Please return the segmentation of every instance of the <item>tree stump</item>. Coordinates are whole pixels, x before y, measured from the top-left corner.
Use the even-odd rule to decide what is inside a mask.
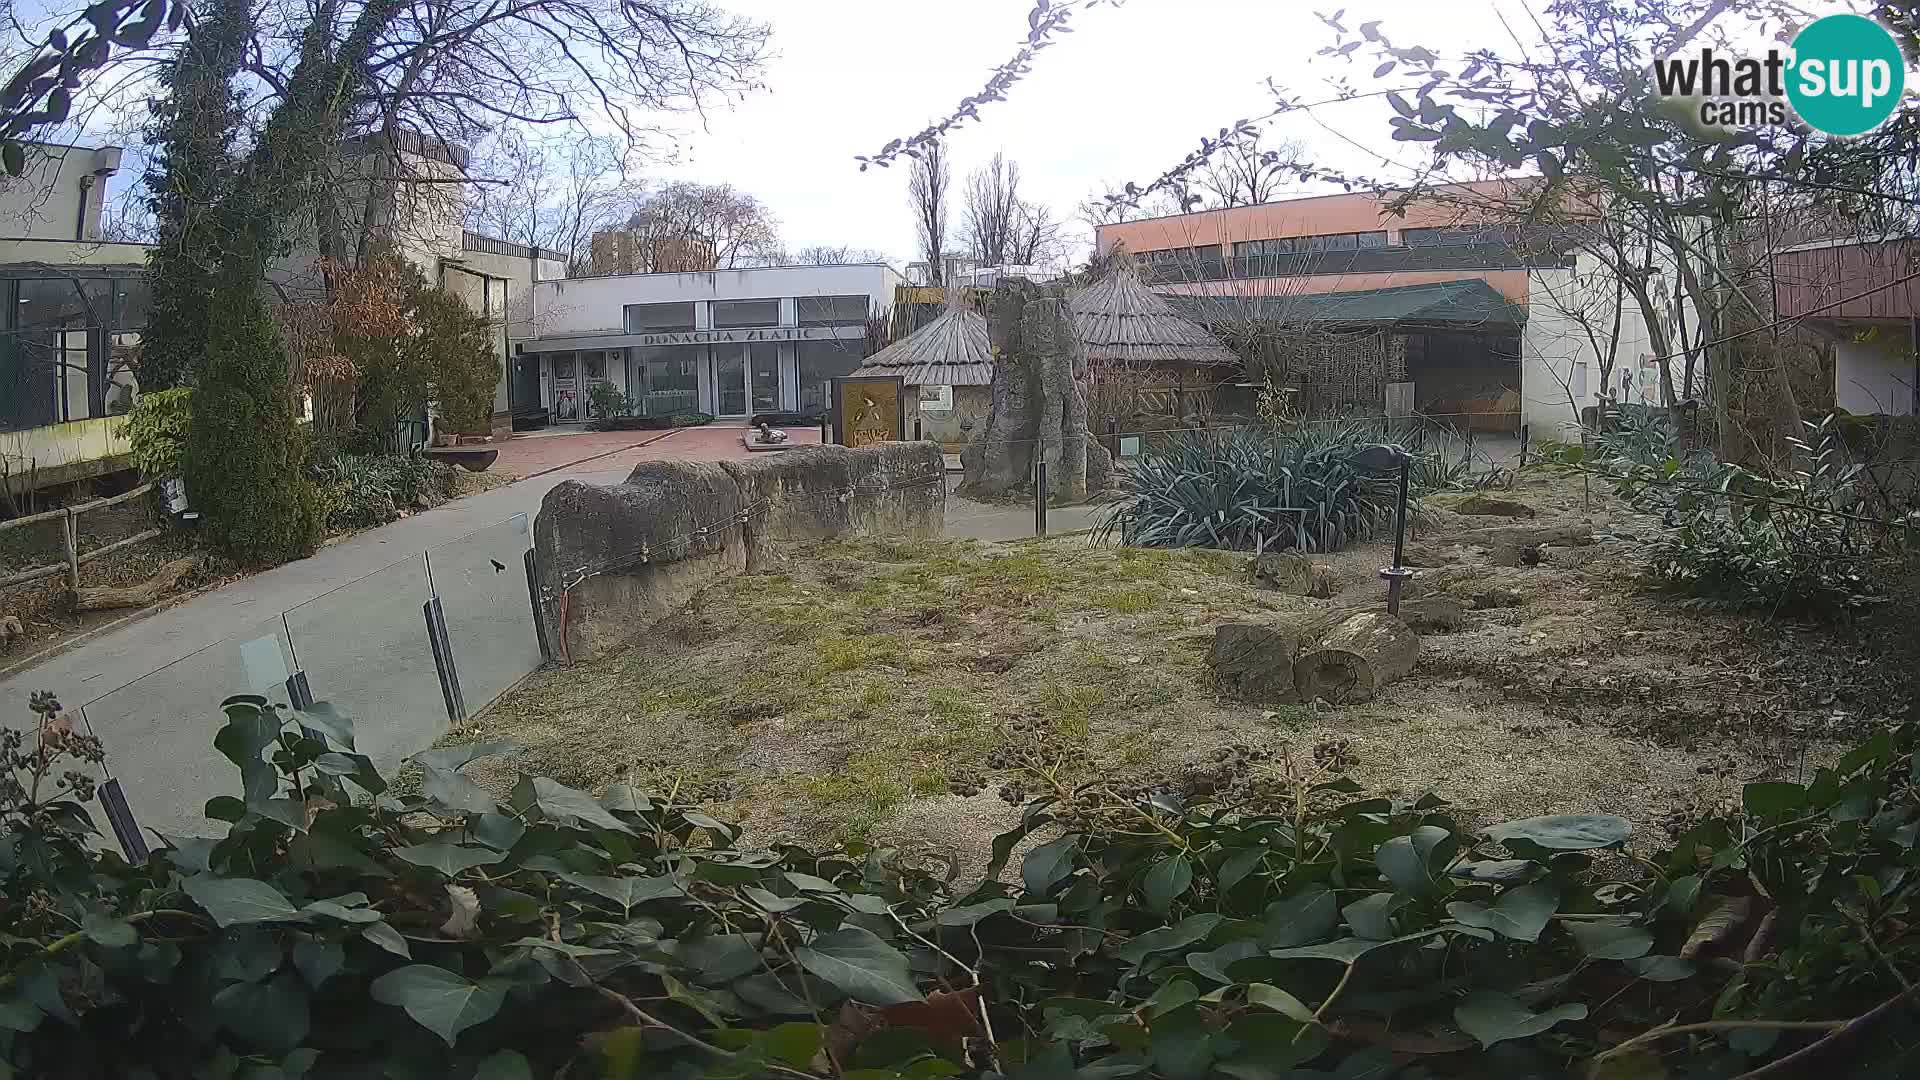
[[[84,587],[74,590],[74,609],[81,611],[146,606],[155,603],[178,585],[179,581],[199,564],[199,556],[192,555],[164,564],[153,577],[140,585],[122,588],[104,587]]]
[[[1294,665],[1294,685],[1302,700],[1320,699],[1336,705],[1369,701],[1386,685],[1410,673],[1418,656],[1418,635],[1402,621],[1382,612],[1365,612],[1351,616],[1302,649]]]
[[[1286,551],[1264,553],[1256,557],[1252,566],[1252,575],[1256,585],[1292,595],[1325,599],[1331,597],[1333,590],[1333,572],[1330,565],[1312,560],[1303,553]]]

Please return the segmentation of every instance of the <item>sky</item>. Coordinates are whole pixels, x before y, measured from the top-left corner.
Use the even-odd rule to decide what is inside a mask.
[[[919,130],[978,88],[1023,41],[1031,0],[977,0],[941,5],[874,0],[721,0],[731,9],[772,24],[768,87],[686,132],[680,162],[650,169],[662,177],[730,183],[757,196],[776,213],[789,251],[815,244],[877,249],[899,263],[915,257],[917,244],[905,192],[907,163],[860,172],[854,157]],[[1269,77],[1314,98],[1326,91],[1325,77],[1344,73],[1365,85],[1373,65],[1314,56],[1335,35],[1312,11],[1334,12],[1340,5],[1309,0],[1128,0],[1075,14],[1074,31],[1038,55],[1031,74],[949,140],[956,184],[998,150],[1020,165],[1027,195],[1048,204],[1090,243],[1092,230],[1075,216],[1074,206],[1107,183],[1145,182],[1179,161],[1207,131],[1272,110]],[[1343,21],[1350,29],[1375,18],[1397,45],[1422,45],[1449,56],[1479,45],[1512,47],[1499,12],[1531,25],[1519,0],[1375,0],[1349,5]],[[1387,106],[1373,99],[1319,110],[1333,132],[1305,118],[1287,120],[1274,131],[1304,139],[1316,161],[1379,175],[1394,175],[1374,154],[1405,151],[1387,139]]]

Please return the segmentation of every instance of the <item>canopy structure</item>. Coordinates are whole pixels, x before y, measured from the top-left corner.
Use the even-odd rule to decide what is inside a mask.
[[[949,292],[955,296],[943,313],[902,340],[862,360],[856,375],[898,375],[906,385],[989,386],[994,378],[987,319],[957,297],[965,290],[949,285]]]
[[[1142,281],[1133,258],[1123,249],[1115,249],[1102,272],[1087,286],[1069,295],[1069,308],[1089,364],[1139,365],[1171,364],[1208,366],[1240,364],[1241,360],[1208,330],[1181,314]]]

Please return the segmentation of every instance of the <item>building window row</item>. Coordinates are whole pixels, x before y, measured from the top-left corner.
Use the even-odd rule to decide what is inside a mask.
[[[868,317],[869,298],[863,295],[797,297],[795,301],[796,325],[803,327],[862,325]],[[714,329],[740,329],[783,326],[780,298],[759,299],[707,301],[709,319],[707,326]],[[697,327],[696,302],[625,304],[625,328],[628,333],[667,333],[692,331]]]

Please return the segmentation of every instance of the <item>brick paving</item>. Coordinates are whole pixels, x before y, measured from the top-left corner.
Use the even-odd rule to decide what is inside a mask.
[[[748,429],[739,424],[713,424],[700,427],[661,431],[586,432],[557,435],[531,434],[519,436],[499,446],[500,454],[491,471],[518,478],[548,473],[598,473],[629,469],[641,461],[673,459],[699,461],[738,460],[754,455],[741,442]],[[786,429],[794,445],[815,445],[820,441],[817,427],[795,427]]]

